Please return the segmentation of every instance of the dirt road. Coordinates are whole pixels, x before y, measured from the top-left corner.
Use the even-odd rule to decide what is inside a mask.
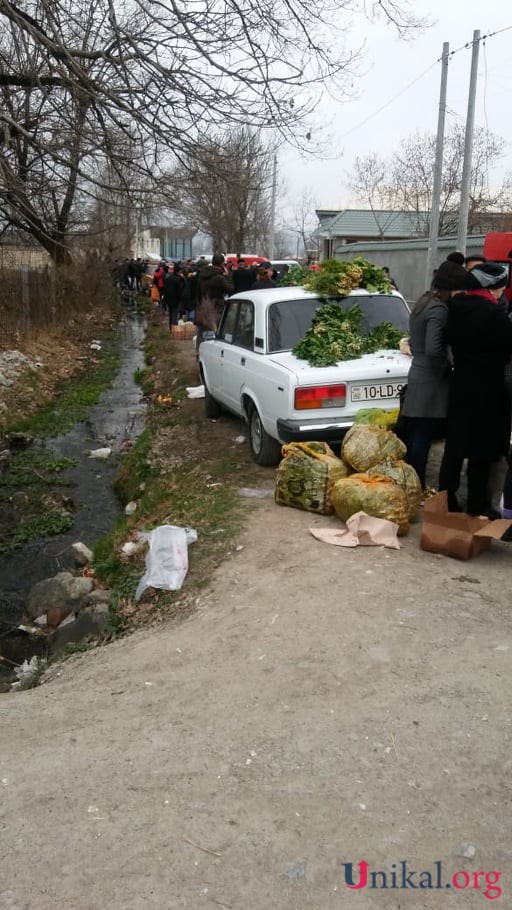
[[[40,688],[7,696],[0,701],[2,744],[0,752],[0,910],[126,910],[191,908],[195,910],[305,910],[486,907],[489,899],[512,907],[510,702],[512,634],[510,584],[511,545],[500,544],[467,564],[419,551],[417,525],[398,550],[370,549],[341,550],[314,540],[307,529],[336,521],[278,507],[270,499],[246,505],[254,511],[229,560],[219,568],[188,621],[141,633],[64,663]],[[386,887],[348,891],[343,864],[364,861],[374,870],[387,871]],[[359,882],[359,868],[353,867],[353,884]]]

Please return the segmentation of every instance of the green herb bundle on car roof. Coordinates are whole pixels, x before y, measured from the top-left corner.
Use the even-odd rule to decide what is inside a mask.
[[[309,268],[300,282],[304,288],[324,296],[343,296],[358,288],[363,288],[372,293],[390,293],[393,289],[392,284],[383,269],[370,263],[362,257],[356,257],[352,261],[329,259],[322,262],[313,270]]]
[[[398,348],[402,332],[389,323],[384,322],[376,326],[367,334],[362,332],[363,312],[357,303],[345,311],[336,304],[324,304],[317,309],[310,328],[302,340],[293,347],[293,355],[308,361],[311,366],[331,366],[340,361],[356,359],[364,354],[371,353],[381,349]]]

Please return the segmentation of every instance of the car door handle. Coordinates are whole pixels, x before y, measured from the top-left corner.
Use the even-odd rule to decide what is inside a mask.
[[[245,366],[246,360],[245,356],[241,357],[241,365]]]

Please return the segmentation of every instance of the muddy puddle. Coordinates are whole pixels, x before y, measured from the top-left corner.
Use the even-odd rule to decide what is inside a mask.
[[[35,583],[60,571],[73,570],[75,566],[71,547],[74,542],[81,541],[90,547],[98,537],[110,531],[123,509],[113,490],[113,484],[122,454],[143,430],[145,406],[141,399],[141,391],[134,378],[135,370],[144,368],[144,355],[142,347],[145,331],[144,319],[135,311],[127,310],[119,326],[121,365],[111,386],[103,392],[97,405],[92,408],[86,421],[75,425],[71,431],[43,442],[35,442],[31,451],[42,445],[60,458],[73,459],[77,465],[64,471],[60,483],[75,504],[73,525],[69,530],[56,536],[27,543],[12,552],[0,555],[0,652],[6,655],[8,641],[20,637],[14,631],[22,614],[27,595]],[[88,452],[100,448],[110,448],[113,452],[107,459],[90,458]],[[29,654],[18,654],[22,659]]]

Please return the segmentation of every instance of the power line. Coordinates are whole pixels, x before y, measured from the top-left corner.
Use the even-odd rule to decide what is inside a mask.
[[[342,140],[364,125],[391,105],[396,100],[400,97],[422,78],[432,69],[436,66],[439,61],[437,59],[425,70],[421,73],[398,93],[392,97],[389,101],[373,112],[361,122],[343,134],[340,138]]]
[[[504,28],[500,30],[494,31],[480,37],[478,40],[483,42],[487,39],[503,33],[507,31],[512,29],[512,25]],[[450,52],[449,56],[452,57],[456,54],[463,50],[472,48],[473,40],[471,40],[462,45],[458,48]],[[441,56],[436,62],[441,62],[442,58]]]
[[[402,90],[393,96],[383,105],[371,113],[362,121],[340,136],[341,141],[365,125],[375,117],[385,110],[435,67],[439,63],[443,60],[439,57],[428,67],[403,88]],[[485,43],[485,40],[505,32],[512,29],[512,25],[499,30],[484,35],[478,40]],[[474,41],[470,41],[453,51],[449,52],[449,58],[463,50],[471,49]]]

